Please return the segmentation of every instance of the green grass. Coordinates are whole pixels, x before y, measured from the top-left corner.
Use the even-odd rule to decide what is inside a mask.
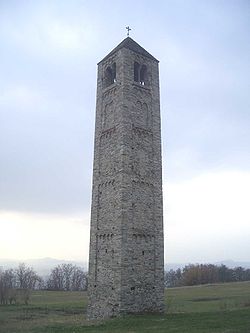
[[[250,282],[243,282],[239,283],[232,283],[218,284],[198,286],[188,287],[184,287],[168,289],[166,293],[166,305],[169,306],[168,312],[205,312],[227,310],[235,310],[246,307],[246,306],[250,301]]]
[[[128,316],[94,323],[86,320],[86,315],[87,297],[85,292],[60,292],[38,291],[33,292],[30,305],[26,306],[22,305],[0,306],[0,333],[80,333],[84,332],[89,333],[141,333],[145,332],[190,333],[250,333],[250,282],[243,283],[232,283],[191,287],[174,288],[166,290],[166,307],[167,313],[164,315],[146,315]]]

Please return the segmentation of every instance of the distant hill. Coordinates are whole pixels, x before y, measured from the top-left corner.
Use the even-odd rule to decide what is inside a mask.
[[[20,261],[16,260],[0,259],[0,268],[6,269],[10,268],[14,268],[18,266],[22,262],[31,267],[41,276],[48,276],[53,268],[60,264],[66,264],[71,263],[78,266],[82,267],[85,271],[88,269],[87,262],[74,261],[68,260],[63,260],[52,258],[46,257],[48,258],[34,259]],[[229,260],[223,260],[217,262],[211,263],[219,266],[219,265],[223,264],[230,268],[234,268],[240,266],[244,268],[250,268],[250,262],[245,262]],[[171,269],[175,270],[179,268],[183,268],[190,263],[165,263],[165,270],[169,270]],[[195,264],[197,263],[192,263]]]
[[[16,268],[20,263],[24,263],[28,266],[32,267],[39,275],[43,276],[47,276],[49,275],[51,270],[58,265],[63,264],[68,264],[70,263],[78,266],[84,268],[82,269],[87,270],[87,263],[85,262],[67,260],[63,260],[52,258],[42,258],[40,259],[33,259],[20,261],[16,260],[0,259],[0,266],[4,269],[12,268]]]
[[[246,268],[244,269],[250,268],[250,262],[241,261],[226,260],[218,262],[217,262],[214,264],[219,265],[223,264],[229,268],[241,267]]]

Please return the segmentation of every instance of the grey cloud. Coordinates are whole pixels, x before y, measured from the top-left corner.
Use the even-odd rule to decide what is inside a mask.
[[[46,15],[46,10],[50,18],[71,24],[75,24],[85,31],[93,27],[97,32],[87,49],[83,47],[76,51],[67,52],[62,50],[32,49],[33,38],[23,45],[12,40],[8,32],[2,30],[0,34],[2,43],[1,62],[0,92],[9,87],[21,85],[34,88],[41,95],[41,99],[29,107],[10,104],[0,104],[0,188],[0,210],[22,210],[50,212],[63,212],[82,211],[90,206],[96,78],[96,63],[123,38],[123,30],[130,20],[132,27],[132,37],[160,60],[162,121],[165,167],[168,179],[184,179],[213,168],[227,168],[245,169],[250,161],[248,144],[250,140],[249,127],[249,45],[249,8],[244,1],[225,5],[212,1],[208,3],[193,1],[165,1],[156,6],[150,2],[128,2],[126,15],[121,18],[116,12],[124,9],[124,4],[116,2],[112,8],[106,8],[106,2],[102,1],[98,2],[102,9],[97,12],[97,4],[91,3],[59,1],[51,2],[44,1],[42,5],[37,3],[15,6],[13,2],[8,2],[1,13],[2,22],[10,22],[25,31],[30,25],[32,15]],[[138,25],[138,12],[143,21]],[[85,17],[89,17],[87,29]],[[107,16],[112,17],[110,21],[105,20]]]

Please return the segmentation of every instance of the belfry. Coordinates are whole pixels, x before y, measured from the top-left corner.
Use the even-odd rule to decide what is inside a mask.
[[[159,83],[158,60],[156,59],[131,38],[127,37],[98,64],[95,137],[93,175],[89,264],[89,280],[88,291],[89,297],[88,318],[101,318],[114,316],[125,313],[160,312],[164,311],[164,250],[163,227],[162,182],[161,134]]]

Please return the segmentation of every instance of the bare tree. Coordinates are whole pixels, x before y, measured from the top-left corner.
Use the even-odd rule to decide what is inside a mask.
[[[35,289],[36,284],[39,280],[40,279],[36,272],[31,268],[26,266],[24,263],[21,263],[15,271],[16,275],[16,278],[17,288],[22,289],[28,289],[30,290]]]
[[[19,295],[26,305],[28,304],[30,298],[30,294],[31,290],[35,289],[36,285],[41,279],[37,274],[32,268],[28,267],[23,263],[21,263],[15,271],[16,279],[16,288],[19,289]]]
[[[13,269],[9,269],[4,271],[2,269],[0,272],[0,300],[1,304],[8,304],[8,301],[11,305],[14,302],[16,302],[16,291],[15,293],[16,278],[15,273]]]
[[[63,274],[61,265],[57,265],[54,269],[53,268],[50,274],[49,278],[47,282],[47,288],[50,290],[63,290],[63,284],[64,286],[63,279]]]
[[[55,267],[51,272],[51,273],[47,282],[47,288],[51,290],[59,290],[74,291],[85,290],[87,286],[87,275],[82,268],[79,267],[75,265],[69,264],[63,264]]]
[[[71,290],[76,291],[82,290],[86,290],[87,288],[87,276],[86,272],[85,272],[80,268],[76,266],[75,267],[73,272],[72,279]]]

